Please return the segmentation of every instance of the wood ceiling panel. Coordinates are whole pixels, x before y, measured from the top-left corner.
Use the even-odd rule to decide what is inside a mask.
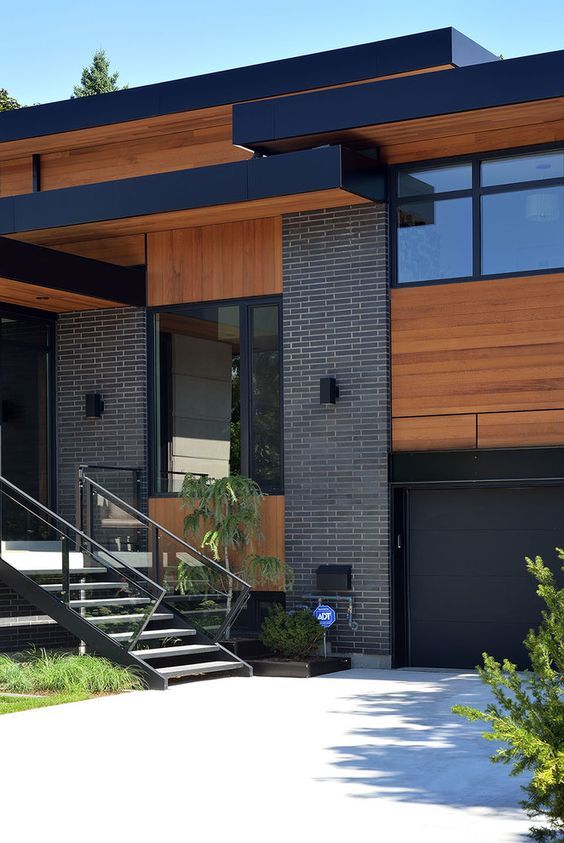
[[[67,312],[122,307],[123,305],[110,301],[81,295],[11,280],[0,277],[0,302],[15,305],[53,312]]]

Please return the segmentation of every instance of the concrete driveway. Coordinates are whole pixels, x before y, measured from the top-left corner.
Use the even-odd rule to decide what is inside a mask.
[[[256,843],[266,841],[379,841],[451,843],[511,843],[525,840],[529,822],[518,807],[520,787],[504,768],[487,761],[492,747],[478,737],[482,728],[451,715],[450,706],[457,701],[483,706],[488,694],[474,674],[355,670],[313,680],[223,678],[176,686],[168,692],[139,692],[0,717],[0,792],[3,839],[13,841],[41,840],[56,843],[95,841],[134,843],[168,839]]]

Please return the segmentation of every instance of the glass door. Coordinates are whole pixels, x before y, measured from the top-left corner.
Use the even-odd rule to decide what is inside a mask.
[[[52,348],[53,321],[31,317],[1,313],[0,318],[0,472],[7,479],[44,504],[49,506],[51,495],[51,452],[50,393],[51,385],[50,368]],[[36,530],[27,520],[21,508],[16,510],[7,498],[2,503],[2,541],[28,541],[34,539]]]

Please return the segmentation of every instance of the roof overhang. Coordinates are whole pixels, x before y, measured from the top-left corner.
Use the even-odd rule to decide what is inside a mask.
[[[142,307],[146,302],[145,272],[143,268],[119,266],[54,250],[0,236],[0,301],[7,301],[49,310],[74,310],[133,305]]]
[[[436,72],[329,90],[235,105],[233,111],[233,143],[253,149],[269,152],[303,148],[314,143],[340,143],[367,145],[377,139],[379,130],[394,127],[396,131],[395,142],[401,142],[404,123],[445,118],[443,123],[448,124],[447,118],[491,110],[488,129],[495,128],[495,109],[564,98],[564,51],[550,53],[454,69],[448,73]],[[394,141],[387,130],[388,143]],[[564,118],[564,105],[561,114]]]
[[[294,211],[371,201],[383,201],[386,196],[386,172],[375,159],[338,146],[320,148],[226,164],[9,197],[0,200],[0,235],[12,235],[37,242],[61,242],[65,240],[119,235],[264,216]]]
[[[350,47],[124,90],[116,92],[23,108],[0,115],[0,143],[90,128],[245,101],[277,96],[393,75],[419,72],[429,68],[467,65],[495,61],[499,58],[451,27]]]

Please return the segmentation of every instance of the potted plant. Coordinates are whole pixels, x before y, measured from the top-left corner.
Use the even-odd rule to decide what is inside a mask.
[[[261,641],[273,655],[251,661],[255,675],[306,678],[349,669],[351,665],[350,658],[337,656],[320,656],[319,652],[324,640],[324,630],[310,611],[305,608],[288,613],[279,605],[274,605],[262,625]]]

